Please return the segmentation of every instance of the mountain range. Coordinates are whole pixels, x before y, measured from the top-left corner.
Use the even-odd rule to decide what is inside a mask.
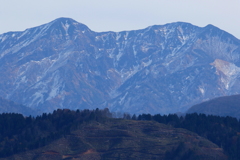
[[[85,25],[68,18],[59,18],[49,23],[20,32],[9,32],[0,35],[0,97],[42,112],[50,112],[59,108],[79,109],[108,108],[112,111],[117,112],[163,114],[178,112],[184,112],[193,105],[220,96],[240,94],[240,67],[240,40],[228,33],[212,25],[204,27],[199,27],[188,23],[180,22],[151,26],[144,29],[118,32],[94,32]]]

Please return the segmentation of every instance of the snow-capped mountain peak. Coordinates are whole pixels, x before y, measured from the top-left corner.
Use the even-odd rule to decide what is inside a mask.
[[[0,96],[42,111],[51,111],[58,108],[82,109],[86,108],[107,107],[111,110],[134,113],[168,113],[186,110],[192,105],[214,97],[239,93],[239,75],[240,57],[239,40],[220,29],[211,25],[201,28],[188,23],[179,22],[162,25],[155,25],[139,30],[116,32],[93,32],[85,25],[68,18],[59,18],[49,23],[20,32],[10,32],[0,35],[0,69],[1,73],[0,84]]]

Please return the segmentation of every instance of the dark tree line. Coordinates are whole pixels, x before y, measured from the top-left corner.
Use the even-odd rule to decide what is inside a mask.
[[[179,117],[175,114],[164,115],[156,114],[158,115],[142,114],[137,117],[133,114],[132,119],[140,120],[157,121],[157,122],[166,124],[178,128],[183,128],[191,131],[196,133],[201,136],[211,141],[216,144],[220,147],[223,148],[226,153],[229,157],[229,159],[238,160],[240,159],[240,121],[235,118],[227,116],[228,117],[224,117],[209,115],[193,113],[194,114],[188,114],[184,117]]]
[[[28,116],[30,117],[23,117],[23,115],[15,113],[6,113],[0,114],[0,157],[6,157],[20,152],[38,148],[44,146],[61,137],[67,134],[70,134],[70,131],[76,129],[83,123],[87,123],[91,121],[104,121],[106,118],[112,116],[108,109],[100,110],[99,109],[93,110],[73,111],[66,109],[59,109],[50,114],[45,113],[40,116],[34,117]]]
[[[82,123],[88,123],[93,121],[102,122],[106,121],[111,122],[112,115],[108,109],[100,110],[99,109],[93,110],[73,111],[66,109],[60,109],[48,114],[45,113],[40,116],[34,117],[25,117],[20,114],[12,113],[6,113],[0,114],[0,157],[6,157],[17,153],[34,149],[47,145],[53,141],[71,133],[74,130],[80,128]],[[123,118],[126,119],[150,121],[155,121],[169,125],[178,128],[184,128],[196,133],[201,136],[206,138],[224,149],[229,158],[234,160],[240,159],[240,121],[235,118],[229,117],[222,117],[195,113],[193,114],[188,114],[183,117],[179,117],[175,114],[163,115],[158,114],[154,115],[147,114],[135,115],[131,116],[128,114],[123,114]],[[171,157],[179,157],[180,154],[183,159],[192,155],[190,150],[187,154],[181,155],[181,145],[170,153],[166,153],[166,156]]]

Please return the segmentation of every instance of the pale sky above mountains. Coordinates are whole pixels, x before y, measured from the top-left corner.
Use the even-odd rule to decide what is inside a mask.
[[[60,17],[69,17],[88,26],[91,30],[100,32],[101,31],[117,31],[142,29],[155,24],[160,25],[177,21],[188,22],[198,26],[203,27],[208,24],[212,24],[232,34],[240,39],[240,0],[120,0],[116,1],[112,0],[37,0],[0,0],[1,3],[0,8],[0,19],[1,23],[0,28],[0,34],[10,31],[22,31],[28,28],[34,27],[51,21]]]

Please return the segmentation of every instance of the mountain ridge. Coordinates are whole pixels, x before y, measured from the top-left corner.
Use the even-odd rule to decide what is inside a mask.
[[[179,22],[163,25],[155,25],[139,30],[116,32],[94,32],[85,25],[68,18],[59,18],[49,23],[20,32],[15,33],[11,32],[0,35],[0,72],[2,73],[0,83],[0,96],[25,105],[33,109],[39,109],[46,113],[58,108],[83,109],[87,108],[92,109],[97,107],[102,108],[108,107],[112,111],[135,113],[169,113],[187,110],[190,106],[209,99],[224,95],[237,94],[239,80],[237,72],[226,78],[225,74],[219,74],[217,67],[221,64],[226,62],[237,68],[240,64],[240,42],[237,38],[214,26],[198,27],[189,23]]]
[[[28,115],[35,116],[39,114],[37,111],[25,106],[18,104],[17,104],[12,101],[7,100],[1,97],[0,98],[0,113],[20,113],[25,116],[30,116]]]
[[[232,95],[230,96],[218,97],[204,102],[199,104],[197,104],[188,109],[186,113],[202,113],[208,115],[224,116],[228,116],[235,117],[239,119],[240,117],[239,115],[240,111],[240,95]]]

